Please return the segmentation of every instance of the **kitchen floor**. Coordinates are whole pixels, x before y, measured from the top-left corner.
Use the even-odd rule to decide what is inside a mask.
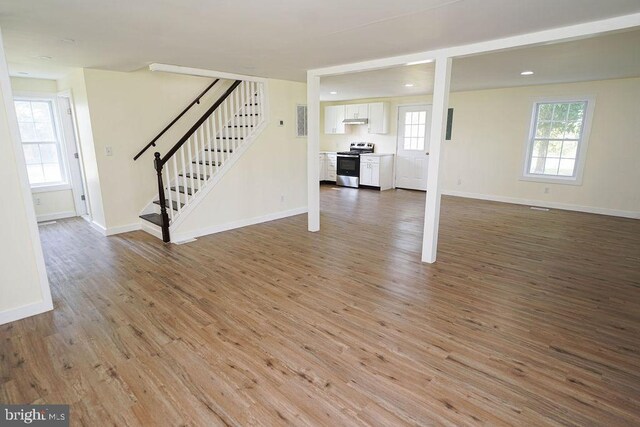
[[[321,186],[322,231],[309,234],[303,215],[211,235],[185,245],[167,245],[141,231],[103,238],[81,219],[65,220],[40,228],[56,310],[0,327],[0,403],[71,403],[71,425],[482,425],[639,425],[640,419],[640,221],[562,211],[540,212],[520,206],[449,197],[443,198],[438,263],[430,265],[419,262],[425,193],[399,190],[382,192]]]

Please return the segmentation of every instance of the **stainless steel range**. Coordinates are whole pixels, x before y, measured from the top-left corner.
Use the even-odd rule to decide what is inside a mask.
[[[337,153],[336,185],[358,188],[359,184],[360,166],[360,154],[370,153],[374,153],[374,144],[366,142],[355,142],[350,144],[350,151],[340,152]]]

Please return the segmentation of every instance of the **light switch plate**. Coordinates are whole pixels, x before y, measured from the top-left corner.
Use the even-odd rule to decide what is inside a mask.
[[[111,156],[113,155],[113,151],[111,146],[105,146],[105,152],[106,156]]]

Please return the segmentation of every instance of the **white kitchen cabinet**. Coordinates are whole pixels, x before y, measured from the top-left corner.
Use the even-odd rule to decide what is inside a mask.
[[[325,112],[324,119],[324,134],[345,134],[345,126],[343,122],[345,118],[345,105],[335,105],[333,106],[326,106],[324,112]]]
[[[345,119],[367,119],[369,116],[369,104],[349,104],[345,106]]]
[[[360,156],[360,185],[365,186],[376,187],[380,189],[381,191],[393,188],[393,154],[364,154]]]
[[[326,166],[327,170],[326,179],[327,181],[336,182],[337,158],[337,153],[326,153]]]
[[[332,152],[325,153],[319,153],[319,180],[323,181],[336,182],[337,154]]]
[[[386,134],[388,133],[390,109],[388,102],[377,102],[368,104],[369,113],[368,133],[373,134]]]
[[[319,179],[320,181],[324,181],[326,180],[327,172],[327,159],[326,154],[322,153],[320,154],[319,155]]]

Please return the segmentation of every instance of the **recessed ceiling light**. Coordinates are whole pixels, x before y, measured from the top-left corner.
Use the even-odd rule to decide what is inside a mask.
[[[336,95],[337,93],[337,91],[331,91],[330,94],[332,95]]]
[[[534,72],[532,71],[524,71],[520,73],[523,76],[529,76],[534,74]]]
[[[76,40],[69,38],[68,38],[61,39],[61,42],[71,44],[75,44],[76,42]]]
[[[52,58],[51,56],[41,55],[43,56],[39,56],[36,58],[43,60],[51,60]]]
[[[412,87],[415,85],[412,83],[407,83],[403,86],[410,88],[408,87]]]
[[[428,60],[423,60],[410,62],[406,63],[407,66],[423,64],[431,63],[435,61],[432,59],[426,59]]]
[[[29,75],[29,74],[28,72],[20,71],[16,74],[25,75]]]

